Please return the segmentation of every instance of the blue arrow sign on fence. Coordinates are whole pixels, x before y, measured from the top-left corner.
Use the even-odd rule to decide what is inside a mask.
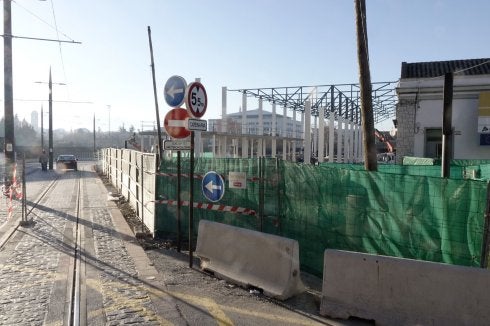
[[[179,107],[184,101],[187,84],[184,78],[180,76],[175,75],[170,77],[166,83],[164,89],[164,94],[165,100],[168,105],[172,107]]]
[[[205,175],[202,181],[202,190],[203,196],[212,202],[216,202],[222,199],[225,191],[225,184],[223,178],[217,173],[213,171],[208,171]]]

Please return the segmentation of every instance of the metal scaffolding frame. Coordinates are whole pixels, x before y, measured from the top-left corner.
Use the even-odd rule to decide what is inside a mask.
[[[359,84],[333,84],[331,85],[303,86],[262,88],[239,89],[227,90],[231,92],[239,92],[249,97],[261,98],[266,101],[282,106],[295,111],[304,112],[305,101],[310,100],[311,106],[311,116],[318,116],[321,107],[325,107],[325,118],[329,118],[333,113],[335,117],[342,117],[359,125],[361,119],[360,108],[360,89]],[[391,82],[377,82],[372,84],[374,122],[378,123],[394,117],[397,103],[396,87],[397,81]]]

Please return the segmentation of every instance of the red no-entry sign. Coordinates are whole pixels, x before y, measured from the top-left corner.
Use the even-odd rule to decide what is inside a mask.
[[[187,137],[192,133],[186,129],[186,119],[190,117],[186,109],[178,108],[174,108],[169,111],[166,115],[164,121],[164,125],[165,129],[170,136],[174,138],[185,138]]]

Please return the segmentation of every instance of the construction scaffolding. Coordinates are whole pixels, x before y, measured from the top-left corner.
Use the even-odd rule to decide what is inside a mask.
[[[305,102],[310,100],[311,106],[311,115],[318,117],[320,114],[320,108],[326,108],[324,117],[328,118],[333,114],[338,117],[341,117],[356,124],[360,124],[360,88],[359,84],[333,84],[331,85],[303,86],[260,88],[239,89],[227,90],[231,92],[239,92],[249,97],[261,98],[264,100],[295,111],[305,112]],[[373,108],[374,114],[374,122],[378,123],[386,120],[396,115],[395,114],[397,100],[396,89],[397,81],[381,82],[372,83]]]

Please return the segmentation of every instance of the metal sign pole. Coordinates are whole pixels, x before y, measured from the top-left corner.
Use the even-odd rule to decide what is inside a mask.
[[[193,201],[194,193],[193,189],[194,169],[194,132],[191,132],[191,138],[190,161],[190,175],[189,180],[190,178],[189,201],[189,267],[192,268],[193,266],[193,253],[192,249],[193,227]]]
[[[177,151],[177,251],[181,253],[181,206],[182,208],[181,201],[181,150]]]

